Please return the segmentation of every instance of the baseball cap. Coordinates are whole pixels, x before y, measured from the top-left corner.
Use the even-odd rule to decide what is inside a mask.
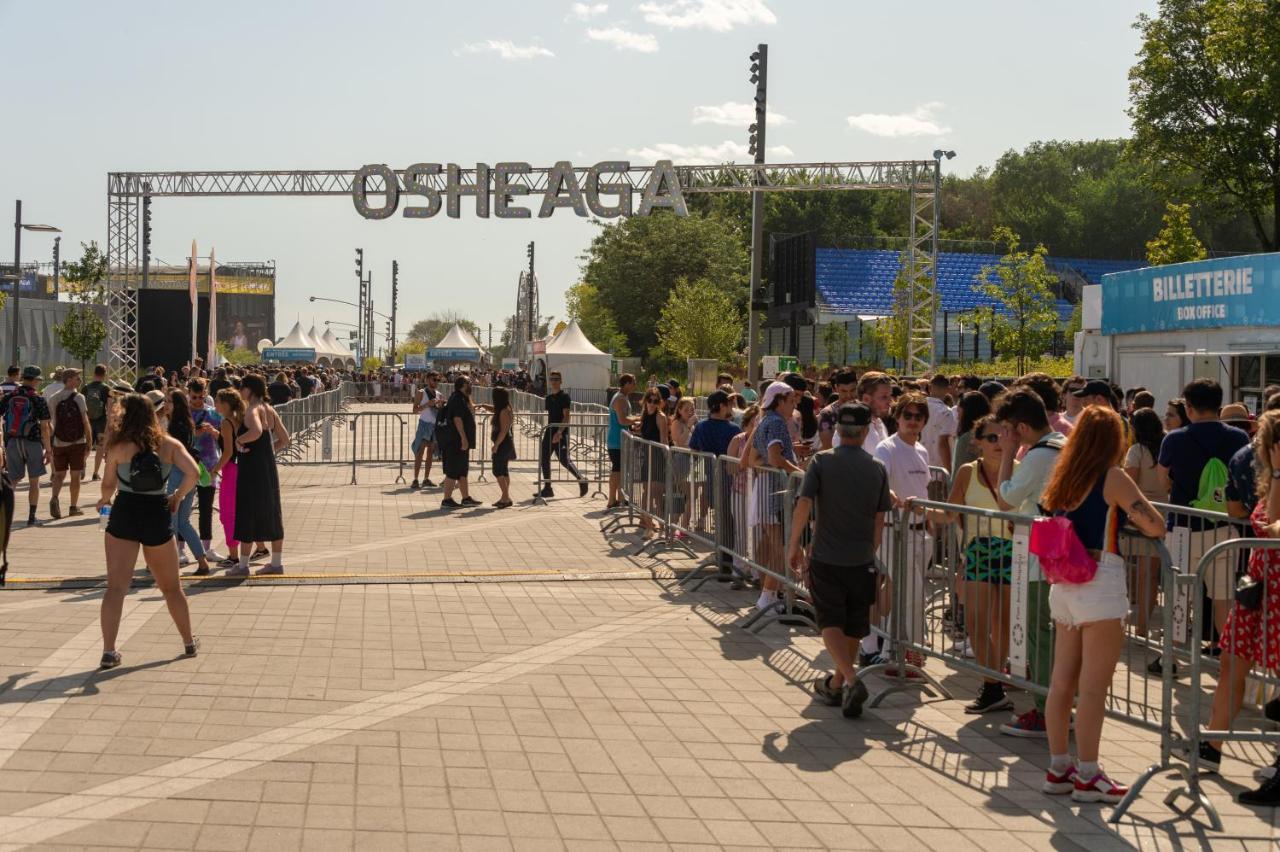
[[[680,389],[680,384],[678,380],[674,378],[669,378],[666,384],[671,388]]]
[[[779,381],[773,381],[766,389],[761,403],[763,408],[769,409],[778,396],[792,393],[795,389],[790,385],[785,382]]]
[[[164,392],[159,390],[149,390],[145,395],[147,399],[151,402],[154,408],[158,409],[164,403],[166,396]]]
[[[867,426],[871,422],[872,412],[867,405],[860,403],[850,403],[841,406],[837,413],[837,424],[849,426]]]
[[[1108,382],[1096,379],[1088,381],[1083,387],[1071,392],[1074,397],[1081,398],[1098,395],[1111,398],[1113,394],[1111,386]]]
[[[715,411],[729,403],[729,396],[724,390],[716,390],[707,396],[706,400],[709,411]]]
[[[26,380],[33,379],[37,379],[41,377],[41,369],[35,365],[29,365],[24,367],[21,374],[22,379]]]

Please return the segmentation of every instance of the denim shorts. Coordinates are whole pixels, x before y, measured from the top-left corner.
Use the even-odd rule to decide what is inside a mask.
[[[1104,553],[1098,563],[1097,574],[1088,582],[1080,584],[1055,583],[1051,586],[1049,596],[1050,612],[1054,621],[1068,627],[1076,627],[1099,621],[1127,618],[1130,607],[1127,593],[1125,563],[1118,554]]]
[[[425,421],[420,419],[411,446],[412,451],[416,454],[424,447],[434,443],[436,423]]]

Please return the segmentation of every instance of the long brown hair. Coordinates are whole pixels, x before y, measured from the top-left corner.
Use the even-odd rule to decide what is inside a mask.
[[[231,388],[224,388],[219,390],[216,397],[216,401],[225,404],[230,412],[231,419],[237,423],[242,422],[246,411],[245,403],[239,392]]]
[[[1109,406],[1089,405],[1079,416],[1042,495],[1040,503],[1045,509],[1064,511],[1078,507],[1109,469],[1121,463],[1125,449],[1124,426],[1119,414]]]
[[[1280,410],[1271,410],[1263,413],[1258,419],[1258,426],[1254,441],[1255,456],[1260,473],[1256,478],[1259,500],[1265,500],[1268,495],[1273,473],[1271,466],[1270,453],[1273,446],[1280,441]]]
[[[108,447],[123,443],[133,443],[142,451],[157,451],[163,439],[164,435],[158,424],[154,407],[149,398],[137,393],[129,393],[120,399],[120,415],[116,420],[107,440]]]

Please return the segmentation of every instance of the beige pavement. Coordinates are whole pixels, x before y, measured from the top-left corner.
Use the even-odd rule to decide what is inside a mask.
[[[779,848],[992,850],[1157,848],[1274,849],[1280,833],[1275,814],[1233,805],[1230,793],[1248,781],[1257,753],[1229,747],[1225,779],[1205,785],[1226,824],[1222,834],[1174,816],[1160,801],[1174,779],[1157,776],[1123,824],[1106,824],[1107,809],[1040,795],[1045,745],[998,735],[998,716],[966,717],[961,702],[896,695],[855,722],[811,701],[803,686],[824,660],[814,635],[774,624],[758,636],[740,629],[754,595],[711,583],[690,594],[668,579],[689,560],[635,558],[635,537],[601,533],[600,502],[571,498],[499,512],[437,513],[438,495],[410,494],[389,474],[352,488],[348,470],[287,471],[285,501],[289,570],[343,581],[188,585],[201,656],[187,660],[155,590],[138,588],[129,597],[121,669],[97,673],[97,588],[8,589],[0,593],[0,848],[226,849],[556,849]],[[16,533],[11,556],[16,577],[100,576],[97,528],[57,524]],[[1103,757],[1113,776],[1128,781],[1158,757],[1154,735],[1109,721]],[[946,682],[960,696],[974,692],[973,680],[951,673]],[[491,483],[476,495],[497,499]]]

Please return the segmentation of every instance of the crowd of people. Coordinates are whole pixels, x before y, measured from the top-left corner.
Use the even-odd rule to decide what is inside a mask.
[[[221,568],[228,577],[249,577],[251,561],[267,560],[253,574],[282,575],[284,533],[275,453],[289,444],[289,435],[273,405],[273,386],[281,385],[304,396],[321,391],[332,377],[327,371],[307,368],[265,374],[251,368],[221,367],[210,372],[198,361],[179,372],[148,370],[131,383],[110,379],[106,365],[96,365],[92,381],[84,385],[78,369],[58,367],[44,385],[40,367],[9,368],[9,379],[0,389],[0,421],[4,428],[3,465],[8,489],[27,481],[28,527],[42,526],[38,513],[42,477],[53,467],[48,511],[53,519],[62,518],[61,489],[69,475],[67,518],[86,514],[79,496],[91,453],[94,458],[91,481],[102,482],[95,509],[104,525],[107,590],[102,602],[103,668],[112,668],[122,661],[115,644],[124,597],[132,582],[139,553],[166,602],[189,656],[198,653],[179,576],[180,567],[194,562],[193,576],[206,576]],[[227,549],[225,555],[215,552],[212,520],[216,504]],[[198,530],[190,519],[198,502]]]
[[[747,496],[757,563],[781,569],[785,561],[804,577],[835,672],[814,683],[815,695],[856,718],[867,696],[856,669],[884,663],[895,674],[894,651],[870,629],[888,616],[891,580],[876,571],[891,508],[911,531],[903,575],[915,594],[924,588],[924,565],[934,554],[932,537],[956,524],[965,571],[956,586],[960,637],[983,668],[998,672],[1007,664],[1013,543],[1008,525],[978,523],[962,506],[1036,518],[1064,516],[1089,557],[1092,573],[1086,583],[1051,582],[1032,553],[1025,615],[1029,679],[1048,693],[999,728],[1008,735],[1046,739],[1051,753],[1044,791],[1086,801],[1119,802],[1128,789],[1109,778],[1099,763],[1104,705],[1131,621],[1138,636],[1150,635],[1159,585],[1158,558],[1121,552],[1119,530],[1158,540],[1180,525],[1189,541],[1185,570],[1194,571],[1208,549],[1223,538],[1222,515],[1247,523],[1246,534],[1277,538],[1280,506],[1280,387],[1269,387],[1256,417],[1211,379],[1196,379],[1158,413],[1154,396],[1143,388],[1124,390],[1103,380],[1074,377],[1062,382],[1037,372],[1007,382],[938,374],[919,381],[840,369],[822,381],[788,373],[763,386],[758,402],[750,402],[727,374],[706,401],[707,417],[697,422],[675,384],[646,387],[638,416],[630,408],[635,379],[624,375],[609,408],[610,506],[618,504],[622,432],[629,429],[649,443],[737,458],[739,471],[755,469],[755,493]],[[1216,632],[1204,653],[1223,656],[1211,728],[1223,730],[1240,711],[1248,673],[1280,669],[1280,550],[1254,549],[1247,560],[1211,559],[1203,590]],[[666,486],[687,490],[694,478],[679,469],[668,479],[663,463],[681,464],[679,453],[657,454],[637,447],[643,534],[653,534],[666,517],[689,530],[690,495],[672,495],[676,508],[663,512]],[[1240,795],[1246,804],[1280,805],[1280,758],[1258,771],[1261,788]],[[1013,708],[1002,682],[990,677],[965,711],[976,714]],[[771,473],[802,475],[789,541],[784,542],[781,491]],[[913,644],[922,639],[924,601],[908,599],[903,634]],[[770,570],[757,575],[760,608],[776,607],[781,580]],[[1252,610],[1236,599],[1242,575],[1267,590]],[[1204,743],[1198,765],[1215,772],[1221,763],[1221,743]],[[725,506],[711,506],[721,530],[733,525]],[[924,667],[924,657],[909,651],[901,655],[909,668]],[[925,498],[954,505],[955,511],[924,510]],[[1266,717],[1280,722],[1280,698],[1263,707]],[[1069,756],[1068,735],[1074,725],[1077,758]],[[721,559],[726,580],[733,561]],[[1147,669],[1160,675],[1159,657]],[[735,480],[724,493],[742,492]]]

